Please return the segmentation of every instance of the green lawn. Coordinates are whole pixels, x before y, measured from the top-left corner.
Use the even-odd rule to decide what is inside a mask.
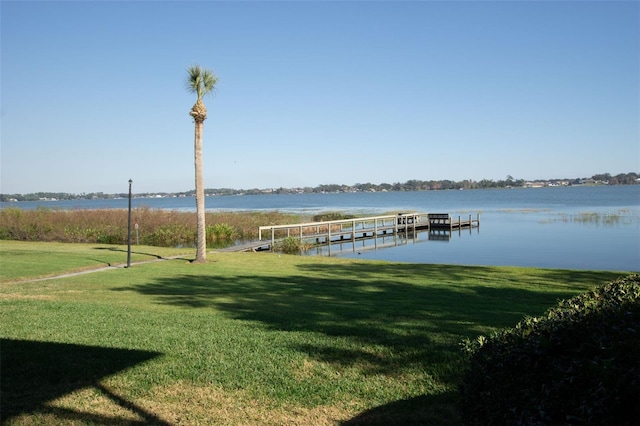
[[[0,282],[4,282],[44,277],[63,273],[94,269],[101,267],[126,265],[128,248],[126,245],[87,244],[49,243],[13,241],[0,240]],[[133,245],[131,249],[131,262],[139,262],[183,254],[191,254],[196,249],[176,249]]]
[[[131,269],[115,268],[78,276],[34,282],[17,279],[126,261],[126,248],[108,246],[0,242],[0,327],[2,366],[2,417],[9,424],[293,424],[459,424],[456,387],[466,364],[458,345],[462,339],[513,325],[525,315],[538,315],[562,299],[618,277],[624,273],[487,267],[470,267],[395,263],[257,253],[214,253],[207,264],[190,264],[193,253],[178,259],[135,265]],[[180,253],[145,246],[135,257],[140,260]]]

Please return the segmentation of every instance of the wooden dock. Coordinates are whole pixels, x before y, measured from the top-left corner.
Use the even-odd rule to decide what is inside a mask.
[[[459,215],[456,221],[447,213],[399,213],[401,214],[328,221],[283,225],[259,226],[259,240],[238,245],[217,251],[262,251],[271,250],[277,242],[288,237],[294,237],[306,242],[316,245],[330,245],[336,243],[351,243],[355,246],[356,241],[391,236],[405,236],[426,230],[438,235],[446,234],[446,231],[460,230],[466,228],[479,227],[479,214],[474,220],[470,214],[468,219],[463,219]]]

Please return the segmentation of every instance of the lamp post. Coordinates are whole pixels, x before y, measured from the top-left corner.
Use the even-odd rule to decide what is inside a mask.
[[[132,181],[130,178],[128,182],[129,184],[128,207],[128,241],[127,262],[127,267],[128,269],[131,265],[131,219],[132,197]]]

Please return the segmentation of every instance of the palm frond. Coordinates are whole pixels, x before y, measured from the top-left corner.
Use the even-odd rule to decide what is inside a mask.
[[[203,96],[213,91],[218,80],[213,71],[203,68],[198,65],[193,65],[187,69],[188,76],[187,81],[187,90],[191,93],[197,93],[197,100],[201,100]]]
[[[215,86],[217,83],[218,79],[212,71],[208,70],[204,70],[203,77],[202,82],[203,80],[203,88],[204,90],[203,95],[209,93],[210,93],[214,90]]]
[[[200,85],[200,77],[202,73],[201,68],[197,65],[193,65],[187,69],[188,77],[186,82],[187,84],[187,89],[192,93],[197,93]]]

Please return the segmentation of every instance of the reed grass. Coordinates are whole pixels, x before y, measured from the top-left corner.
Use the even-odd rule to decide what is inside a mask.
[[[90,210],[61,210],[40,208],[33,210],[23,210],[16,208],[0,209],[0,239],[5,240],[115,244],[126,244],[128,237],[128,211],[120,209]],[[195,247],[196,213],[142,208],[132,209],[132,240],[138,244],[166,247]],[[206,213],[207,231],[207,241],[210,246],[218,248],[232,245],[237,241],[246,241],[257,239],[259,226],[295,223],[304,219],[299,215],[281,213],[277,211],[265,212],[210,212]]]
[[[603,212],[583,212],[570,214],[568,213],[560,213],[542,222],[551,223],[555,222],[572,223],[587,224],[608,226],[640,224],[640,211],[631,209],[621,209]]]

